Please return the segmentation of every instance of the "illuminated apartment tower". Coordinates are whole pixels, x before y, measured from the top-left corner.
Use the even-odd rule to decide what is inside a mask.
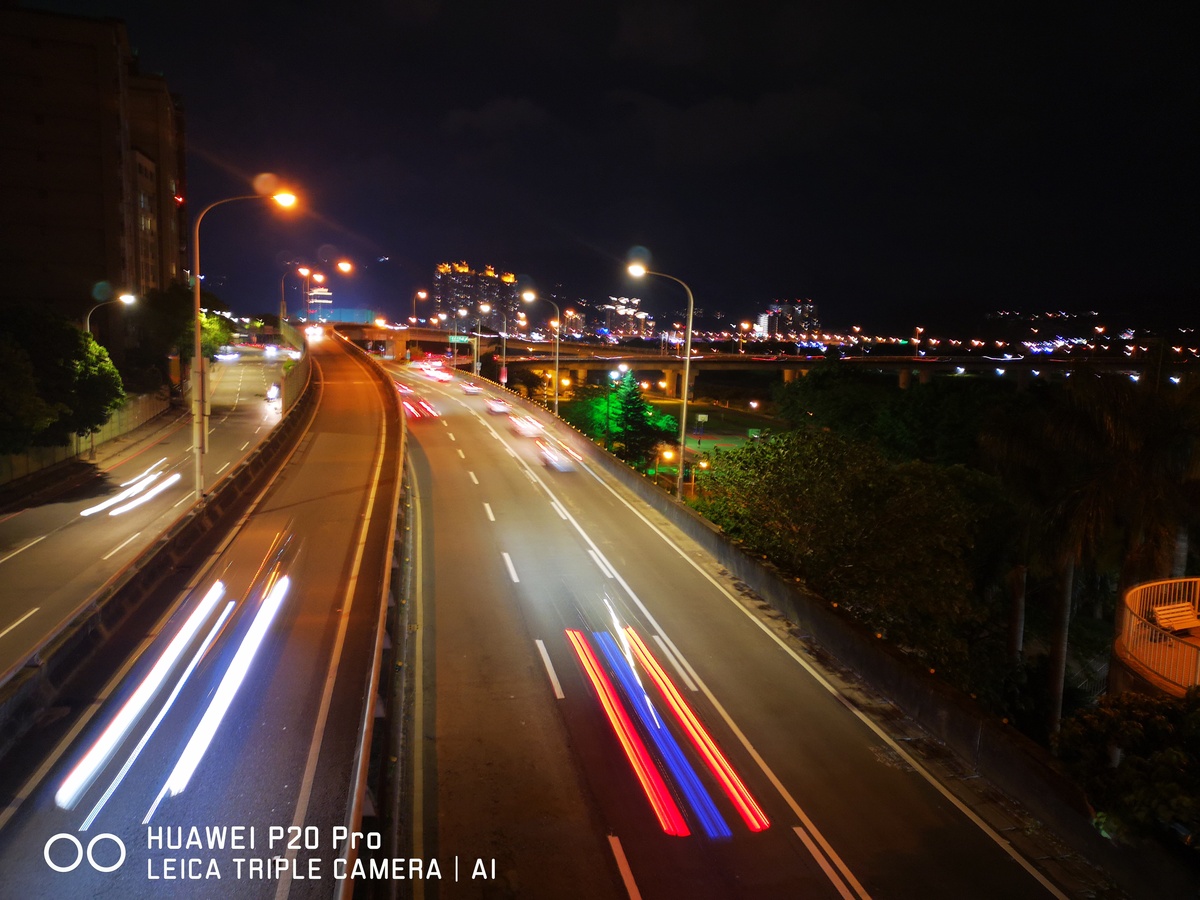
[[[464,261],[451,263],[445,262],[437,265],[433,278],[431,315],[446,314],[448,321],[461,307],[470,310],[473,317],[477,315],[479,304],[488,304],[492,310],[482,320],[490,325],[494,319],[498,323],[502,314],[513,320],[517,312],[517,279],[513,273],[499,272],[492,266],[486,266],[478,271],[472,268]]]
[[[810,299],[801,299],[789,303],[777,302],[768,305],[766,314],[760,317],[760,329],[769,335],[801,335],[819,332],[820,324],[816,303]]]

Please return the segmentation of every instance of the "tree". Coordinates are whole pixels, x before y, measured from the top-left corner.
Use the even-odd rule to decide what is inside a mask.
[[[1200,689],[1193,688],[1181,699],[1146,695],[1129,692],[1102,698],[1097,705],[1065,721],[1056,740],[1058,754],[1097,812],[1096,823],[1113,836],[1153,835],[1176,829],[1192,836],[1200,835]]]
[[[31,446],[35,435],[49,426],[66,410],[65,404],[51,404],[39,395],[35,370],[27,353],[10,335],[0,335],[0,384],[4,384],[4,390],[0,392],[0,453],[9,454],[23,453]]]
[[[630,371],[614,386],[579,385],[575,390],[575,400],[560,405],[560,417],[594,440],[602,442],[620,458],[632,464],[643,463],[652,457],[655,449],[661,442],[674,440],[678,432],[678,419],[668,414],[658,414],[642,395],[640,386]]]
[[[970,681],[971,656],[978,652],[990,612],[974,593],[975,574],[988,566],[978,547],[1002,504],[995,481],[962,467],[950,470],[919,462],[892,464],[872,448],[815,428],[797,430],[718,455],[712,462],[698,509],[726,532],[849,613],[963,687]]]
[[[91,336],[66,321],[34,309],[14,308],[0,322],[0,335],[11,345],[23,347],[31,368],[42,412],[53,409],[54,417],[29,435],[30,445],[52,446],[69,444],[72,436],[86,436],[99,430],[125,399],[121,378],[107,353]]]
[[[642,463],[648,460],[660,443],[672,440],[678,432],[678,419],[666,414],[658,414],[642,395],[640,385],[631,372],[626,372],[611,399],[611,426],[615,443],[614,453],[628,462]]]

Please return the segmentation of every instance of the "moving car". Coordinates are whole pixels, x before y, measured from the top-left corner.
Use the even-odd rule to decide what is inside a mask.
[[[509,414],[512,409],[510,404],[502,398],[490,397],[485,402],[487,411],[492,414]]]
[[[511,426],[514,432],[522,436],[531,437],[537,437],[542,434],[544,429],[541,423],[530,416],[513,414],[510,417]]]
[[[547,441],[538,440],[537,444],[539,457],[543,465],[562,472],[573,471],[575,467],[572,458]]]
[[[473,382],[464,382],[462,385],[463,394],[473,395],[482,393],[482,388],[477,384]]]

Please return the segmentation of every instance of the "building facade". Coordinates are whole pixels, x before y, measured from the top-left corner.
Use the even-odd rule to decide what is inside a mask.
[[[506,316],[510,328],[517,317],[519,300],[516,275],[500,271],[489,265],[476,270],[463,261],[441,263],[436,267],[432,281],[430,318],[446,315],[446,321],[457,315],[460,309],[468,310],[469,318],[480,318],[492,328]],[[490,311],[481,315],[480,307],[486,304]]]
[[[819,333],[820,327],[817,304],[809,298],[792,301],[777,301],[768,305],[767,312],[759,315],[755,332],[773,337],[782,336],[794,339],[805,339],[804,336]]]
[[[0,12],[0,196],[0,272],[0,304],[37,303],[80,323],[95,304],[127,292],[139,295],[184,277],[185,256],[183,120],[178,100],[170,94],[161,78],[139,75],[123,22],[112,19],[95,19],[4,7]],[[110,307],[92,318],[93,326],[103,330]]]

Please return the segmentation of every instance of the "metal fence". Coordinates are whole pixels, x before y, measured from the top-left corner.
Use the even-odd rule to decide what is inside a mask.
[[[1200,601],[1200,578],[1164,580],[1137,585],[1126,592],[1123,605],[1119,607],[1119,617],[1116,648],[1119,655],[1142,672],[1164,683],[1163,687],[1171,692],[1180,694],[1188,688],[1200,684],[1200,646],[1155,624],[1153,611],[1156,606],[1188,602],[1195,612]]]

